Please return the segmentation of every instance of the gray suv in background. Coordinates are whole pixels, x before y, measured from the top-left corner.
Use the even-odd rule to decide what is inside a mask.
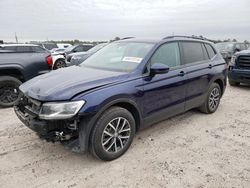
[[[20,98],[19,87],[22,83],[38,75],[46,73],[50,71],[53,63],[52,58],[49,51],[37,45],[27,44],[11,44],[7,45],[0,45],[0,107],[8,107],[13,105]]]
[[[85,52],[80,52],[72,53],[66,56],[66,62],[67,66],[78,65],[84,61],[89,57],[95,53],[108,44],[109,43],[102,43],[97,45]]]

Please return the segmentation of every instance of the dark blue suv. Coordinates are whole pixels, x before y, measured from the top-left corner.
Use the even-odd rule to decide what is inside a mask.
[[[90,57],[80,65],[58,70],[35,78],[19,86],[23,96],[15,107],[15,111],[20,120],[27,126],[36,132],[40,137],[50,141],[60,141],[75,150],[80,151],[89,151],[95,156],[103,160],[112,160],[124,154],[131,144],[135,133],[141,129],[167,118],[194,108],[198,108],[205,113],[214,113],[219,105],[220,99],[225,89],[227,69],[226,63],[210,42],[190,37],[167,37],[161,40],[145,40],[129,39],[117,41],[109,44]]]

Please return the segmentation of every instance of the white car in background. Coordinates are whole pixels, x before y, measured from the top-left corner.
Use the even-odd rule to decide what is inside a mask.
[[[55,70],[61,68],[66,67],[66,64],[64,55],[56,53],[57,54],[51,53],[53,62],[52,69],[53,70]]]
[[[49,51],[51,51],[52,58],[53,60],[53,64],[52,69],[55,70],[61,68],[66,67],[65,57],[64,53],[67,48],[72,46],[71,44],[67,43],[57,43],[57,47],[59,48],[55,48]]]
[[[73,45],[70,44],[68,43],[57,43],[58,48],[61,49],[65,49]]]

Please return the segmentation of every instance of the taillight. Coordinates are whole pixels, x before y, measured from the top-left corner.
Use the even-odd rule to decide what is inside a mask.
[[[46,57],[46,62],[50,68],[51,66],[52,68],[53,63],[53,60],[51,55],[50,55]]]

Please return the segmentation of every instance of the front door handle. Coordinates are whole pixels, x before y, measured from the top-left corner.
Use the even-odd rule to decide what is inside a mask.
[[[185,72],[184,71],[180,71],[179,76],[183,77],[185,74]]]

